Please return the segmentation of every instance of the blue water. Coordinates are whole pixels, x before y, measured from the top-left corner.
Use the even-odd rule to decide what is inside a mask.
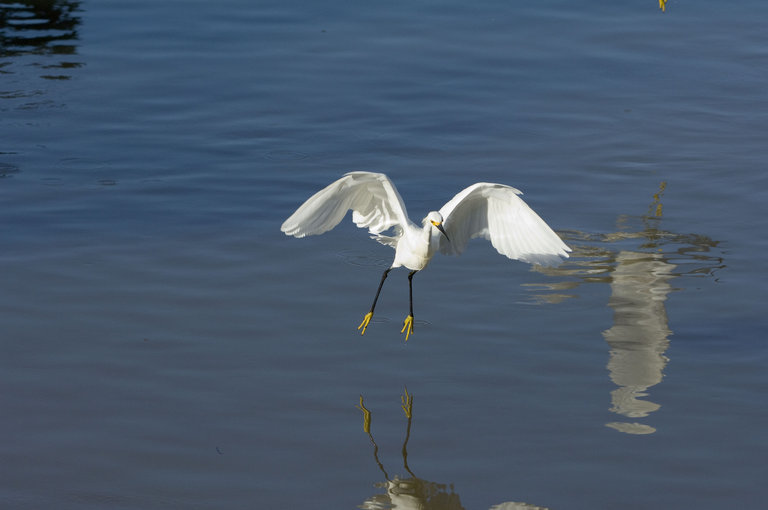
[[[768,8],[764,2],[668,2],[664,13],[655,2],[509,4],[505,2],[158,2],[0,2],[0,410],[0,507],[5,508],[365,508],[510,509],[523,502],[543,508],[759,508],[765,500],[768,450],[766,277],[768,93]],[[571,258],[555,269],[508,261],[479,239],[460,257],[438,257],[414,279],[415,332],[406,344],[399,332],[407,310],[407,271],[391,273],[365,337],[356,330],[394,253],[346,222],[323,236],[295,240],[280,233],[281,222],[311,194],[350,170],[384,171],[393,179],[415,221],[475,181],[501,182],[522,189],[525,198],[574,250]]]

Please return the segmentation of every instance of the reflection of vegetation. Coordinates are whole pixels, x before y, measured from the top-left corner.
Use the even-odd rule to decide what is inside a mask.
[[[602,333],[610,348],[608,367],[611,379],[619,387],[611,392],[611,412],[634,419],[646,417],[660,408],[659,404],[643,400],[649,387],[661,383],[668,359],[665,355],[672,332],[669,328],[665,302],[673,288],[669,282],[678,277],[714,277],[717,271],[726,267],[721,253],[716,252],[719,243],[703,235],[672,233],[661,228],[663,212],[662,198],[667,185],[662,181],[645,215],[640,217],[624,215],[617,218],[617,232],[602,234],[568,232],[564,237],[574,249],[572,258],[558,268],[536,268],[540,272],[553,276],[567,277],[566,281],[541,286],[554,294],[537,296],[539,301],[548,302],[558,301],[574,296],[566,292],[584,283],[601,283],[610,285],[611,295],[607,305],[613,310],[613,326]],[[608,426],[626,433],[646,434],[655,432],[655,428],[636,422],[610,422]]]
[[[559,233],[573,250],[570,258],[558,267],[545,267],[535,266],[534,270],[548,276],[565,278],[561,281],[526,285],[533,290],[552,291],[548,293],[534,295],[535,301],[551,303],[574,297],[576,294],[564,293],[583,284],[596,283],[604,284],[613,282],[612,276],[619,262],[620,253],[628,250],[640,253],[653,254],[654,258],[675,266],[671,276],[702,277],[715,277],[717,272],[726,267],[721,253],[717,252],[719,242],[700,234],[691,233],[683,234],[666,231],[661,228],[663,208],[661,199],[666,188],[666,182],[662,182],[649,207],[646,215],[640,216],[621,215],[616,219],[617,231],[606,233],[589,233],[577,231],[568,231]]]
[[[648,212],[646,216],[659,218],[662,216],[663,209],[661,201],[661,197],[662,197],[667,185],[666,181],[662,181],[660,184],[659,191],[653,195],[653,201],[650,206]]]
[[[76,47],[74,43],[78,38],[77,29],[81,21],[76,14],[80,9],[81,1],[55,0],[22,0],[0,5],[0,57],[20,57],[30,55],[51,56],[59,58],[76,54]],[[64,70],[79,67],[81,63],[60,60],[54,63],[37,62],[33,64],[46,69]],[[69,79],[66,74],[46,74],[41,77],[48,79]]]
[[[459,497],[453,490],[452,486],[428,481],[418,478],[411,470],[408,465],[407,445],[409,441],[413,415],[413,397],[406,388],[401,398],[401,407],[407,419],[406,433],[402,448],[403,465],[405,470],[410,475],[407,479],[397,476],[390,478],[378,456],[379,448],[374,439],[371,430],[372,413],[365,407],[362,394],[359,403],[356,407],[363,412],[363,427],[373,446],[374,459],[385,478],[384,482],[376,483],[374,487],[386,489],[386,493],[374,495],[358,507],[365,510],[397,509],[408,510],[464,510]],[[524,503],[506,502],[491,508],[495,510],[547,510],[542,507],[535,506]]]

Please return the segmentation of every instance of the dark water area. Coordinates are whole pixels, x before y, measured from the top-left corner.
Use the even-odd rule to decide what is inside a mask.
[[[766,277],[768,93],[768,6],[763,2],[668,2],[663,13],[656,2],[510,4],[506,2],[115,2],[0,1],[0,431],[0,508],[408,508],[508,510],[522,508],[760,508],[765,500],[768,450]],[[415,331],[406,344],[400,332],[408,300],[406,270],[392,271],[365,337],[356,331],[394,251],[372,241],[348,219],[326,235],[294,240],[280,233],[280,224],[311,194],[351,170],[379,171],[391,176],[416,222],[474,181],[514,185],[574,251],[570,259],[551,269],[502,258],[486,241],[475,240],[461,257],[438,256],[414,280]]]

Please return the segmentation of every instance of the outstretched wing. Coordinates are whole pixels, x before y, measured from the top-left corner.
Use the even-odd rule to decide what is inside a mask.
[[[505,185],[488,183],[477,183],[463,190],[441,208],[439,212],[443,217],[443,224],[450,241],[441,236],[439,248],[443,254],[459,254],[463,252],[469,240],[481,236],[490,241],[498,252],[510,258],[545,265],[555,264],[568,257],[571,250],[558,236],[518,195],[523,194],[519,190]]]
[[[344,217],[349,210],[353,210],[353,221],[358,227],[368,228],[370,233],[378,234],[392,227],[405,225],[408,221],[406,210],[403,201],[395,187],[386,175],[380,173],[364,172],[350,172],[309,198],[282,225],[281,230],[288,235],[299,237],[321,234],[335,227]]]

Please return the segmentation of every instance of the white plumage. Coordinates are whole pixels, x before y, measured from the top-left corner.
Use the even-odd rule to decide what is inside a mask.
[[[439,212],[444,220],[444,226],[450,240],[440,239],[439,248],[442,254],[459,254],[463,252],[469,240],[478,237],[486,238],[499,253],[513,259],[544,265],[551,265],[559,263],[562,257],[567,258],[570,250],[559,237],[519,196],[522,192],[512,187],[500,184],[486,183],[476,183],[460,192],[441,208]]]
[[[367,228],[374,239],[396,249],[393,264],[384,272],[372,306],[359,328],[364,334],[374,310],[383,283],[391,269],[403,266],[410,269],[411,308],[402,331],[406,333],[406,341],[413,330],[412,279],[414,273],[426,267],[437,249],[444,254],[461,254],[471,238],[485,237],[498,252],[510,258],[532,263],[551,265],[567,257],[570,250],[553,230],[519,197],[520,191],[507,185],[488,183],[476,183],[458,193],[438,211],[432,211],[423,219],[421,228],[409,219],[402,198],[388,177],[382,173],[362,172],[350,172],[309,198],[282,224],[281,231],[296,237],[321,234],[335,227],[344,217],[349,210],[353,211],[352,219],[358,227]],[[384,233],[391,230],[391,236]]]
[[[353,210],[353,220],[359,228],[368,228],[371,233],[380,233],[392,227],[409,223],[402,199],[392,183],[386,175],[368,172],[350,172],[331,184],[308,199],[283,223],[281,230],[288,235],[299,237],[321,234],[335,227],[344,217],[349,210]]]

